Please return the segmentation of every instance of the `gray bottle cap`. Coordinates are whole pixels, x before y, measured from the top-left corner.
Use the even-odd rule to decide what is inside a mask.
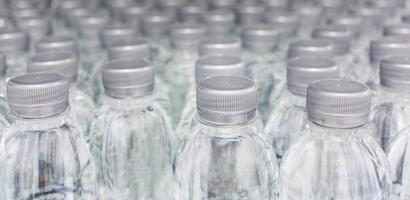
[[[6,55],[2,53],[0,53],[0,74],[4,74],[4,72],[5,72],[7,68],[6,59]]]
[[[229,76],[245,76],[245,68],[244,64],[240,58],[232,56],[218,55],[208,55],[210,56],[205,56],[198,59],[196,63],[195,72],[195,78],[197,83],[207,78],[214,76],[222,76],[220,75]]]
[[[68,26],[72,26],[72,27],[76,26],[76,23],[82,19],[83,19],[88,16],[92,13],[92,11],[86,8],[82,8],[83,7],[79,8],[74,8],[66,11],[63,19]]]
[[[105,1],[106,3],[106,5],[112,17],[113,16],[115,18],[120,18],[123,10],[127,7],[132,5],[132,1],[128,0],[115,0],[113,1]]]
[[[236,9],[238,19],[239,23],[244,24],[248,24],[259,23],[261,22],[263,18],[263,14],[265,10],[265,7],[261,5],[257,4],[240,4]]]
[[[164,36],[168,34],[172,19],[168,15],[156,12],[149,13],[149,14],[143,18],[143,31],[146,36],[155,38],[156,37],[160,37]]]
[[[320,7],[308,4],[295,4],[293,7],[293,12],[297,14],[300,18],[300,24],[305,25],[314,25],[319,23],[321,19],[322,12],[322,8]]]
[[[216,76],[204,80],[200,82],[197,88],[197,112],[200,120],[207,123],[222,125],[233,125],[246,123],[255,119],[257,100],[257,89],[253,81],[244,77],[234,76]]]
[[[112,44],[118,41],[122,40],[133,39],[135,38],[137,34],[135,30],[131,27],[126,25],[113,25],[105,27],[101,30],[100,35],[100,41],[103,47],[106,48],[110,46]]]
[[[11,19],[15,22],[23,18],[40,17],[41,17],[42,14],[41,13],[38,9],[32,8],[25,8],[27,9],[22,9],[12,10],[11,13]]]
[[[34,9],[35,7],[34,3],[33,1],[25,0],[19,0],[15,1],[9,1],[9,8],[14,10],[23,9],[31,9],[29,8]]]
[[[71,52],[77,55],[78,55],[78,46],[77,41],[73,38],[69,36],[47,36],[49,37],[45,37],[38,42],[35,46],[36,52],[40,53],[43,52]]]
[[[22,30],[28,33],[30,37],[30,39],[40,39],[45,36],[51,33],[52,30],[51,23],[48,18],[44,17],[33,17],[29,18],[21,18],[21,19],[17,21],[18,27]]]
[[[198,48],[199,45],[201,41],[205,38],[206,30],[203,26],[195,24],[178,24],[176,25],[175,25],[171,28],[170,37],[173,46],[177,48],[178,49],[190,49],[194,48],[194,49]]]
[[[404,54],[410,53],[410,40],[403,37],[397,37],[390,36],[392,37],[385,37],[375,40],[371,41],[369,53],[370,53],[370,61],[374,64],[379,64],[381,60],[385,57],[389,55]]]
[[[207,27],[207,30],[209,34],[223,35],[227,34],[233,31],[235,24],[235,16],[234,12],[230,10],[218,9],[217,9],[204,14],[202,18]]]
[[[346,27],[352,34],[352,36],[356,37],[356,38],[360,36],[360,34],[362,23],[362,18],[352,15],[338,15],[328,19],[328,24],[333,25]]]
[[[179,13],[180,11],[180,16],[182,21],[187,22],[198,22],[201,20],[201,16],[207,11],[206,6],[200,3],[188,3],[181,7]]]
[[[289,1],[287,0],[263,0],[264,3],[266,7],[270,10],[281,11],[285,11],[289,9]]]
[[[141,5],[135,5],[128,7],[124,8],[124,10],[121,17],[123,21],[130,25],[134,27],[140,28],[143,17],[146,15],[147,9],[147,8]]]
[[[27,50],[28,46],[29,39],[27,34],[21,31],[13,30],[1,30],[0,33],[0,52],[23,52]]]
[[[84,6],[82,1],[72,0],[68,0],[64,1],[61,1],[58,6],[57,11],[58,15],[61,17],[67,16],[66,15],[66,13],[70,11],[69,10],[76,8],[82,8]]]
[[[78,65],[78,61],[76,55],[71,52],[42,52],[44,53],[39,53],[33,56],[27,65],[27,73],[43,72],[52,73],[56,73],[71,81],[75,82],[77,77]]]
[[[410,92],[410,56],[402,54],[404,55],[398,55],[388,56],[381,61],[380,72],[380,81],[381,85],[385,87],[394,89],[405,92]]]
[[[33,73],[20,76],[10,79],[7,83],[7,100],[12,114],[18,117],[25,118],[40,118],[53,116],[63,112],[68,108],[69,86],[69,81],[57,74],[47,73]]]
[[[371,103],[371,92],[368,87],[358,82],[346,80],[323,80],[311,83],[307,91],[307,99],[306,108],[307,106],[308,119],[313,122],[322,126],[333,128],[353,128],[361,126],[367,123],[369,118]]]
[[[241,41],[238,39],[234,37],[228,36],[216,36],[205,39],[203,42],[202,41],[199,47],[199,54],[200,56],[211,55],[228,55],[237,56],[241,55]]]
[[[327,40],[332,42],[334,46],[335,53],[339,55],[342,55],[347,54],[350,48],[350,41],[352,37],[350,31],[346,28],[342,26],[332,25],[328,25],[328,26],[317,28],[312,32],[312,37],[315,38]]]
[[[104,14],[91,14],[83,18],[78,19],[76,23],[80,35],[90,38],[98,38],[99,32],[105,27],[106,27],[110,20],[109,17]]]
[[[297,95],[304,96],[306,95],[308,84],[314,81],[325,79],[334,78],[339,78],[339,70],[337,64],[329,58],[321,57],[308,57],[296,57],[289,60],[287,66],[287,82],[288,90]]]
[[[146,40],[142,39],[132,39],[128,40],[123,40],[117,41],[109,46],[107,50],[109,59],[110,60],[129,58],[134,58],[145,59],[149,60],[151,56],[151,48],[149,44]]]
[[[316,56],[327,57],[331,57],[335,55],[335,51],[334,46],[331,42],[325,40],[317,39],[308,39],[304,40],[300,40],[290,43],[288,51],[288,58],[291,58],[301,56]]]
[[[154,89],[154,69],[151,64],[146,61],[142,59],[120,59],[111,61],[105,65],[102,69],[102,77],[103,83],[105,90],[105,94],[114,98],[137,97],[148,95],[152,93]]]
[[[410,14],[407,14],[402,16],[402,21],[405,23],[410,23]]]
[[[276,46],[278,42],[278,36],[279,34],[273,26],[265,24],[256,24],[254,25],[250,25],[244,28],[243,32],[242,33],[242,39],[244,47],[252,51],[258,52],[260,53],[273,51]]]
[[[389,25],[384,27],[383,31],[383,35],[386,36],[405,36],[409,37],[410,35],[410,24],[397,24],[393,25]]]
[[[372,6],[363,6],[365,7],[360,7],[355,9],[353,12],[353,14],[360,15],[363,21],[363,25],[368,26],[381,26],[383,23],[386,16],[381,8],[379,8]]]
[[[296,34],[298,28],[299,22],[299,17],[295,14],[291,12],[287,11],[267,11],[269,12],[265,12],[265,14],[264,18],[265,22],[273,26],[280,31],[282,35],[287,36]]]
[[[208,1],[210,4],[211,8],[216,9],[224,9],[228,10],[229,9],[233,9],[235,6],[237,2],[237,0],[210,0]]]
[[[341,12],[343,10],[344,2],[345,1],[333,0],[325,0],[320,2],[323,9],[323,12],[324,16],[329,17],[334,16]]]

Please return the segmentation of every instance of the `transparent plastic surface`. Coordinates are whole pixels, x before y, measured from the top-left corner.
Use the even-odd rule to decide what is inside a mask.
[[[6,130],[4,138],[1,144],[0,160],[1,164],[0,183],[1,190],[0,195],[0,199],[8,200],[17,199],[51,199],[92,200],[97,199],[96,186],[96,175],[95,166],[90,153],[88,146],[79,130],[69,122],[66,112],[57,116],[40,119],[25,119],[15,118],[11,127]]]
[[[75,84],[70,87],[70,93],[69,100],[71,107],[72,112],[70,112],[70,115],[75,123],[81,128],[82,132],[87,133],[90,125],[94,117],[95,110],[94,103],[90,96],[78,88]]]
[[[305,104],[306,98],[303,96],[299,96],[294,94],[287,90],[285,90],[279,98],[274,102],[275,106],[272,111],[266,123],[265,127],[265,131],[266,137],[271,143],[276,153],[278,160],[281,161],[284,154],[292,143],[293,143],[300,138],[300,133],[307,128],[307,120]]]
[[[341,199],[362,200],[366,199],[379,200],[385,200],[389,199],[389,192],[391,188],[390,169],[386,156],[383,151],[369,134],[367,126],[350,129],[334,129],[322,127],[309,122],[309,128],[303,133],[304,137],[293,144],[288,150],[281,165],[280,189],[280,199],[299,199],[310,200]]]
[[[90,130],[89,138],[93,155],[99,167],[98,179],[102,195],[109,199],[170,199],[171,195],[174,191],[174,183],[172,171],[172,161],[175,150],[175,146],[178,141],[171,128],[170,124],[170,120],[163,109],[153,99],[153,97],[146,97],[139,99],[115,99],[108,97],[104,97],[104,105],[94,121]]]
[[[217,199],[276,199],[277,195],[276,191],[277,177],[277,163],[271,148],[260,136],[260,130],[252,123],[244,125],[228,126],[213,126],[200,123],[190,135],[187,139],[182,142],[174,164],[175,171],[174,172],[178,184],[178,188],[175,199],[184,200]]]

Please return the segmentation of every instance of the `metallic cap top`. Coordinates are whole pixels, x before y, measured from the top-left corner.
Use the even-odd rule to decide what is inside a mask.
[[[291,58],[299,56],[314,56],[331,57],[335,55],[335,49],[334,45],[330,42],[325,40],[319,39],[308,39],[304,40],[300,40],[296,41],[290,43],[288,51],[288,58]]]
[[[309,83],[319,80],[339,77],[339,69],[336,63],[329,58],[321,57],[306,56],[304,57],[296,57],[289,60],[287,66],[287,82],[288,90],[297,95],[306,96],[307,88]]]
[[[224,35],[229,33],[232,32],[235,26],[235,15],[233,11],[229,10],[221,9],[216,9],[218,10],[213,10],[206,13],[202,16],[202,20],[203,20],[207,27],[207,31],[211,34]]]
[[[7,52],[22,52],[26,50],[27,50],[29,41],[28,36],[27,34],[21,31],[15,30],[0,30],[0,52],[6,53]]]
[[[393,89],[398,90],[398,92],[410,92],[410,56],[406,54],[401,54],[403,55],[398,55],[388,56],[381,61],[380,70],[380,82],[382,86]]]
[[[66,11],[63,19],[68,26],[72,26],[72,27],[76,26],[76,23],[82,19],[88,16],[92,13],[92,11],[86,8],[81,7],[79,8],[74,8]]]
[[[208,55],[210,56],[205,56],[198,59],[196,63],[195,72],[195,78],[197,83],[207,78],[214,76],[222,76],[220,75],[229,76],[245,76],[245,68],[244,64],[240,58],[231,56],[217,55]]]
[[[78,65],[78,61],[76,55],[71,52],[42,52],[44,53],[39,53],[33,56],[27,65],[27,73],[43,72],[52,73],[56,73],[69,80],[70,81],[75,82],[77,77]]]
[[[370,56],[370,61],[375,64],[379,64],[380,61],[387,56],[392,55],[401,54],[405,54],[410,53],[410,39],[402,37],[392,36],[388,37],[384,37],[376,40],[371,41],[369,52]]]
[[[107,48],[107,47],[116,42],[120,40],[132,39],[136,37],[137,33],[135,29],[129,26],[125,25],[111,25],[102,29],[100,33],[100,41],[103,47]]]
[[[199,3],[194,3],[190,2],[192,3],[188,3],[182,6],[179,11],[180,13],[181,20],[185,22],[189,21],[192,22],[199,22],[201,18],[201,16],[205,13],[207,9],[205,4]]]
[[[38,42],[35,46],[36,52],[40,53],[43,52],[71,52],[77,55],[78,55],[78,44],[76,40],[70,36],[47,36],[49,37],[45,37]]]
[[[328,25],[328,26],[317,28],[312,32],[312,37],[315,38],[327,40],[331,41],[334,45],[335,53],[341,55],[348,53],[352,36],[351,33],[346,27],[334,25]]]
[[[137,97],[148,95],[152,93],[154,89],[154,69],[151,64],[146,61],[142,59],[120,59],[111,61],[105,65],[102,69],[102,77],[103,83],[105,90],[105,94],[112,97],[116,98]]]
[[[297,14],[302,20],[300,20],[300,23],[306,25],[311,25],[318,24],[320,21],[322,13],[322,8],[320,7],[308,4],[302,4],[304,3],[300,4],[295,4],[293,7],[293,12]]]
[[[32,73],[11,78],[7,83],[7,100],[12,114],[18,117],[31,119],[49,117],[59,114],[65,111],[68,107],[69,87],[69,81],[57,74],[47,73]]]
[[[82,36],[95,38],[93,37],[98,37],[100,30],[107,26],[110,21],[110,18],[105,14],[97,13],[99,14],[91,14],[77,20],[76,24],[79,32]]]
[[[264,24],[254,24],[256,25],[252,25],[246,26],[243,30],[242,35],[242,39],[244,47],[252,51],[259,52],[271,52],[276,46],[278,42],[278,36],[279,34],[275,27],[270,25]]]
[[[156,38],[154,37],[159,37],[164,36],[169,33],[168,32],[171,25],[172,19],[171,17],[165,14],[160,13],[156,12],[151,12],[143,18],[143,31],[146,36]]]
[[[253,81],[244,77],[230,76],[219,76],[206,79],[200,82],[197,88],[197,113],[201,122],[219,125],[233,125],[247,123],[252,121],[255,119],[257,103],[257,89]]]
[[[361,29],[362,23],[362,18],[352,15],[338,15],[328,19],[327,23],[331,25],[340,26],[345,27],[351,32],[352,36],[356,37],[356,38],[360,36]]]
[[[197,24],[185,23],[187,24],[177,24],[175,25],[171,28],[170,37],[172,44],[172,45],[178,49],[184,49],[188,48],[189,49],[194,48],[194,49],[198,48],[198,47],[200,43],[205,37],[206,31],[205,27],[202,26]]]
[[[223,55],[228,55],[237,56],[241,55],[241,41],[238,39],[234,37],[228,36],[214,36],[206,39],[202,42],[200,43],[199,50],[199,56],[212,55],[218,54]]]
[[[277,29],[285,36],[292,35],[296,34],[298,28],[299,22],[299,17],[295,14],[289,11],[267,11],[269,12],[265,12],[265,14],[264,18],[265,22],[272,25]]]
[[[347,80],[323,80],[311,83],[307,91],[307,99],[306,108],[307,106],[308,119],[313,122],[322,126],[333,128],[353,128],[361,126],[367,123],[369,118],[371,103],[371,92],[368,87],[358,82]]]
[[[264,15],[263,14],[265,10],[265,7],[261,5],[257,4],[240,4],[236,9],[238,20],[241,24],[247,24],[260,23],[262,20]]]
[[[385,26],[383,30],[383,35],[386,36],[405,36],[409,37],[410,35],[410,24],[406,24],[402,23],[404,24],[399,24],[389,25]]]
[[[149,44],[146,40],[142,39],[131,39],[127,40],[124,40],[116,41],[107,48],[109,60],[121,59],[126,58],[138,58],[145,59],[149,60],[151,57],[151,48]]]
[[[143,16],[145,16],[146,15],[147,9],[145,6],[141,5],[134,5],[124,8],[124,10],[121,16],[122,20],[128,24],[132,25],[134,27],[138,27],[139,29]]]

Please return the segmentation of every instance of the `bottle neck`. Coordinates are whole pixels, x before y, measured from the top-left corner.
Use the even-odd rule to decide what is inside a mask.
[[[240,126],[246,124],[252,123],[255,121],[256,117],[256,109],[246,113],[237,113],[239,114],[227,113],[215,112],[205,111],[198,108],[197,109],[197,117],[200,123],[208,125],[217,127],[218,126],[224,127],[225,126]]]
[[[68,107],[65,111],[59,114],[53,116],[41,118],[36,118],[32,119],[26,118],[22,118],[11,114],[10,117],[11,124],[24,130],[43,130],[61,127],[63,125],[69,121],[68,116],[70,112],[70,110]]]
[[[316,136],[325,139],[345,140],[345,138],[355,136],[359,136],[365,132],[369,128],[366,124],[362,126],[351,128],[333,128],[322,126],[311,121],[309,121],[308,126],[309,132],[314,136]]]
[[[216,124],[206,123],[200,120],[199,119],[200,123],[198,127],[200,133],[210,137],[227,138],[234,138],[242,135],[248,132],[254,128],[256,132],[256,127],[255,120],[246,123],[234,125],[220,125]]]
[[[105,95],[102,101],[103,101],[103,105],[107,106],[111,109],[118,110],[124,110],[139,109],[143,109],[150,105],[155,101],[153,95],[148,95],[140,97],[133,97],[119,98],[115,98]]]

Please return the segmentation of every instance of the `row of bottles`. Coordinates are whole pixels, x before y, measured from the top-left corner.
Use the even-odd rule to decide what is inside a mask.
[[[408,3],[404,1],[328,1],[306,2],[279,0],[167,0],[149,1],[113,0],[0,0],[0,199],[170,199],[181,200],[220,199],[292,200],[311,199],[408,199],[407,141],[409,124],[410,51]]]

